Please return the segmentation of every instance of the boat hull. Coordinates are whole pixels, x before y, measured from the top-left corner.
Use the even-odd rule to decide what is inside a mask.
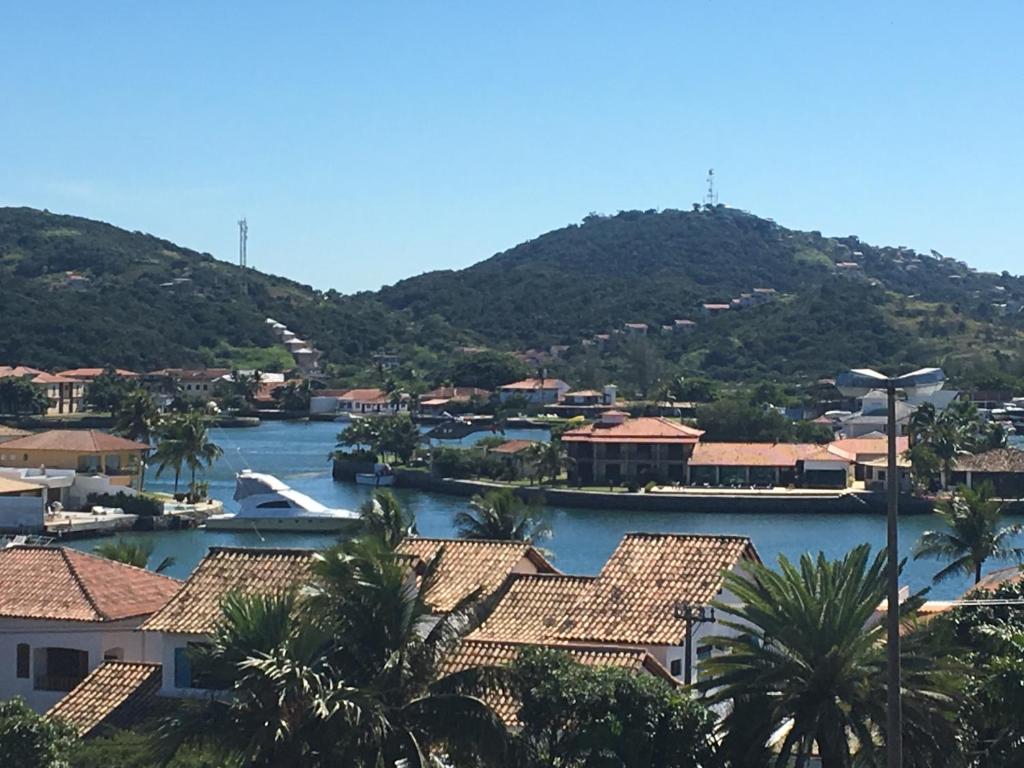
[[[205,525],[206,530],[235,530],[264,532],[268,531],[299,532],[308,533],[312,532],[333,533],[354,531],[359,528],[361,521],[357,519],[342,519],[326,517],[305,517],[297,516],[276,518],[272,517],[260,518],[226,516],[207,518]]]

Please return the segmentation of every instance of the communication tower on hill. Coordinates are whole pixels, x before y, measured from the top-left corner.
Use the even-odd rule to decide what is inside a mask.
[[[714,169],[712,168],[708,170],[707,179],[707,190],[704,201],[705,205],[713,206],[718,204],[718,194],[715,189],[714,180]]]
[[[247,289],[246,276],[245,272],[247,268],[247,221],[244,217],[238,221],[239,231],[239,265],[241,269],[241,285],[243,293],[247,293]]]

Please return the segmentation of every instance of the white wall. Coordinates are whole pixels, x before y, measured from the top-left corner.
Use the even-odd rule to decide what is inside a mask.
[[[0,700],[20,695],[36,712],[45,712],[64,696],[66,691],[35,691],[35,678],[42,670],[38,668],[35,649],[49,647],[68,648],[88,652],[88,668],[91,672],[103,661],[104,653],[116,648],[123,650],[120,658],[131,661],[143,661],[141,633],[134,629],[140,622],[140,618],[116,622],[59,621],[20,619],[0,619]],[[28,678],[17,678],[17,646],[23,643],[29,646],[30,669]]]
[[[41,494],[33,496],[0,496],[0,530],[40,532],[44,529],[45,498]]]

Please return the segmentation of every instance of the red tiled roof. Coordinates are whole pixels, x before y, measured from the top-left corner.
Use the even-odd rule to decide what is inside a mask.
[[[455,400],[468,400],[474,397],[483,398],[489,397],[491,393],[489,390],[473,387],[460,387],[442,386],[434,389],[420,396],[422,400],[436,399]]]
[[[589,424],[563,433],[561,442],[660,443],[696,443],[703,434],[702,431],[662,417],[639,417],[627,419],[620,423],[600,423]]]
[[[88,676],[46,713],[46,719],[59,719],[71,725],[82,739],[86,737],[111,717],[146,701],[158,692],[162,681],[162,665],[158,663],[115,661],[105,661],[92,671]]]
[[[56,375],[64,377],[80,379],[93,379],[107,372],[105,368],[78,368],[58,372]],[[139,374],[128,369],[114,369],[114,373],[123,378],[137,378]]]
[[[518,453],[536,444],[536,441],[524,440],[518,439],[516,440],[509,440],[488,450],[491,453],[503,454],[510,455]]]
[[[520,565],[524,559],[529,561],[538,572],[557,573],[556,569],[531,545],[521,542],[451,539],[436,539],[411,537],[403,540],[397,549],[398,554],[415,556],[425,563],[432,561],[443,548],[443,554],[436,581],[422,596],[434,612],[441,613],[451,611],[462,600],[479,588],[483,597],[493,594]]]
[[[743,560],[760,560],[749,539],[737,536],[684,534],[627,534],[613,553],[596,579],[569,611],[556,636],[565,641],[655,645],[679,645],[685,633],[685,621],[675,616],[676,604],[706,605],[716,597],[722,584],[722,572],[733,568]]]
[[[390,396],[383,389],[377,388],[356,388],[345,391],[340,397],[340,399],[352,401],[375,403],[385,403],[390,402]]]
[[[14,439],[3,443],[5,449],[24,450],[64,451],[78,453],[93,453],[139,451],[148,451],[150,446],[96,430],[50,430]]]
[[[993,449],[979,454],[958,456],[955,461],[954,470],[959,471],[969,471],[981,473],[1024,473],[1024,451],[1012,448],[1004,448],[1000,449]]]
[[[20,365],[16,366],[10,366],[2,365],[0,368],[0,378],[13,377],[23,377],[31,375],[37,375],[46,373],[40,369]]]
[[[594,581],[595,577],[558,574],[516,574],[510,578],[505,592],[484,622],[469,635],[467,639],[512,642],[539,643],[553,638],[570,608],[579,600]]]
[[[568,384],[560,379],[546,378],[547,379],[529,378],[520,381],[502,385],[500,390],[526,390],[530,391],[537,390],[568,389]]]
[[[603,393],[599,391],[591,389],[585,389],[583,390],[579,390],[567,392],[565,393],[565,397],[602,397]]]
[[[15,546],[0,550],[0,617],[98,622],[113,621],[151,614],[160,609],[178,590],[180,584],[177,580],[128,565],[63,547]]]
[[[714,443],[700,442],[694,449],[688,463],[692,466],[748,466],[785,467],[795,466],[797,461],[804,460],[821,453],[823,447],[815,444],[759,443],[754,442],[736,443]]]
[[[829,443],[828,447],[834,453],[838,453],[851,460],[855,461],[858,457],[866,455],[877,456],[887,454],[887,439],[884,435],[879,437],[843,438]],[[904,453],[909,447],[909,437],[901,436],[896,439],[897,453]]]
[[[221,602],[229,592],[279,594],[298,586],[310,576],[310,567],[316,554],[313,550],[213,547],[171,599],[157,612],[141,625],[139,629],[184,634],[208,634],[214,630],[221,615]]]
[[[72,384],[81,383],[79,380],[49,373],[43,372],[31,378],[31,382],[37,384]]]

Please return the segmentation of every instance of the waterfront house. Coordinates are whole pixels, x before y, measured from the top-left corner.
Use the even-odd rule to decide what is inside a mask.
[[[0,467],[19,469],[71,470],[80,475],[100,475],[106,477],[110,485],[119,486],[115,490],[136,486],[143,468],[143,460],[150,446],[96,430],[49,430],[0,443]]]
[[[162,607],[180,587],[178,580],[67,548],[15,545],[0,551],[0,699],[22,696],[36,711],[45,712],[105,660],[143,660],[143,638],[136,629],[144,619]]]
[[[397,397],[379,388],[355,388],[344,391],[338,398],[338,410],[343,413],[350,413],[371,415],[405,413],[409,411],[410,400],[409,396],[403,393]]]
[[[46,397],[48,403],[44,415],[62,415],[78,413],[82,410],[84,403],[84,383],[77,379],[65,376],[52,374],[41,370],[25,366],[0,366],[0,378],[17,378],[27,380]]]
[[[850,461],[854,466],[854,476],[856,480],[869,480],[867,467],[878,460],[887,458],[887,436],[879,432],[865,434],[857,438],[841,438],[833,441],[828,445],[829,451]],[[905,436],[899,436],[896,440],[896,448],[898,456],[902,456],[909,448],[909,438]],[[873,472],[871,480],[885,479],[877,477],[877,473]]]
[[[419,413],[425,416],[441,416],[447,411],[454,409],[463,411],[475,403],[485,404],[491,397],[491,391],[475,387],[465,387],[441,386],[421,395],[418,404]]]
[[[542,406],[559,402],[570,389],[569,385],[561,379],[543,378],[530,378],[499,386],[499,400],[503,403],[515,398],[521,398],[529,404]]]
[[[577,416],[594,417],[607,410],[614,408],[617,400],[617,389],[616,385],[608,384],[601,390],[587,389],[570,391],[566,392],[558,403],[545,406],[545,412],[565,418],[569,418]]]
[[[631,480],[661,479],[680,482],[684,481],[687,462],[703,431],[660,417],[645,417],[631,418],[625,412],[613,410],[604,412],[598,422],[567,431],[562,436],[561,440],[573,462],[570,471],[570,481],[582,485],[606,485]]]
[[[634,533],[625,535],[596,578],[553,574],[515,575],[506,582],[490,615],[467,637],[467,641],[546,645],[564,644],[641,649],[648,653],[676,679],[684,678],[688,651],[692,668],[712,651],[702,639],[721,630],[714,626],[709,607],[714,599],[728,604],[737,600],[722,589],[722,572],[742,569],[747,562],[760,562],[756,551],[748,538],[734,536]],[[691,620],[703,610],[705,623]]]
[[[828,452],[827,447],[809,443],[742,443],[742,442],[699,443],[694,449],[687,466],[687,483],[691,485],[726,486],[795,486],[823,488],[847,488],[849,481],[849,470],[852,462],[845,457]]]
[[[527,459],[533,446],[538,445],[538,441],[516,439],[508,440],[501,444],[488,449],[487,453],[502,460],[508,468],[508,477],[519,479],[531,473]]]
[[[992,482],[997,497],[1009,499],[1018,499],[1024,497],[1024,451],[1012,448],[992,449],[975,455],[963,455],[956,458],[949,481],[951,485],[963,485],[974,489],[984,482]]]
[[[46,505],[46,488],[42,485],[25,481],[19,478],[9,477],[0,474],[0,532],[40,532],[44,529]]]
[[[188,652],[190,647],[207,643],[220,618],[222,601],[229,593],[250,594],[279,594],[297,588],[309,579],[311,565],[316,554],[311,550],[211,547],[209,552],[188,578],[163,605],[140,626],[145,651],[144,660],[161,664],[164,670],[160,690],[161,695],[175,697],[204,696],[202,681],[194,678]]]
[[[196,369],[166,368],[144,374],[139,379],[141,385],[160,402],[167,403],[177,395],[189,400],[205,403],[210,401],[214,396],[217,383],[231,375],[231,370],[226,368],[210,368]]]

